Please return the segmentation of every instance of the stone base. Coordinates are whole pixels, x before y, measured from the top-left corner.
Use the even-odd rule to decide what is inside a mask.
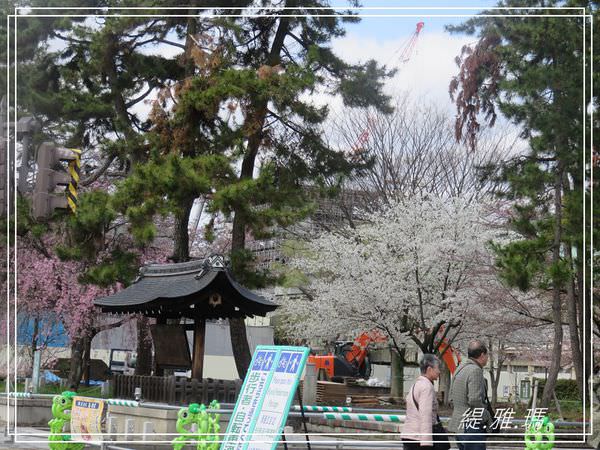
[[[356,439],[364,439],[367,437],[360,437],[359,434],[370,433],[382,433],[382,435],[372,435],[368,436],[368,440],[401,440],[400,436],[402,425],[397,423],[387,422],[346,421],[336,420],[330,420],[311,417],[308,426],[309,432],[328,433],[344,433],[344,439],[352,439],[353,435],[347,433],[356,433]]]
[[[34,426],[48,427],[48,422],[53,418],[51,410],[52,402],[52,398],[25,399],[25,398],[10,399],[10,407],[8,411],[9,417],[7,417],[7,399],[5,396],[0,397],[0,421],[7,423],[9,418],[12,426],[15,422],[14,409],[16,403],[17,414],[16,423],[18,427],[36,427]]]

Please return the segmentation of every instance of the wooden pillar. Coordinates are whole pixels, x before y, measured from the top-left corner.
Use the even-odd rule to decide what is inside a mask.
[[[156,365],[156,361],[154,362],[155,366],[154,375],[157,376],[164,376],[164,370],[163,368]],[[167,323],[166,318],[160,316],[156,318],[156,324],[165,324]]]
[[[194,318],[194,342],[193,347],[192,370],[192,378],[195,379],[202,380],[203,374],[203,363],[204,355],[206,322],[204,318]]]

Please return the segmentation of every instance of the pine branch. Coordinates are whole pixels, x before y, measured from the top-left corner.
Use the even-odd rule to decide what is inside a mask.
[[[174,46],[180,48],[184,50],[186,49],[185,45],[171,41],[164,39],[157,39],[157,42],[162,43],[163,43]]]
[[[274,117],[285,126],[300,135],[304,135],[305,131],[297,127],[293,124],[285,119],[281,116],[269,109],[267,109],[267,111],[270,115]]]
[[[307,44],[293,33],[292,32],[288,32],[287,35],[291,37],[297,42],[307,51],[309,50],[309,48]]]
[[[133,99],[126,103],[126,107],[129,108],[140,102],[148,96],[156,86],[150,84],[148,89],[138,97]]]
[[[103,164],[95,173],[88,177],[80,181],[80,185],[87,186],[91,184],[98,179],[101,175],[105,173],[115,159],[117,155],[111,156],[107,158]]]
[[[68,42],[84,45],[91,45],[91,41],[75,39],[75,38],[64,36],[60,34],[57,32],[53,31],[51,34],[52,36],[62,40]]]

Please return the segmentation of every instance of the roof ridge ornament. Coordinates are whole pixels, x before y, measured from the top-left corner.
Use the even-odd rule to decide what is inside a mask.
[[[223,255],[219,254],[211,254],[205,261],[204,266],[206,269],[219,270],[224,270],[227,268],[227,264]]]
[[[212,254],[204,260],[201,270],[199,270],[195,277],[196,279],[200,279],[207,273],[213,271],[227,271],[228,265],[223,255],[219,254]]]

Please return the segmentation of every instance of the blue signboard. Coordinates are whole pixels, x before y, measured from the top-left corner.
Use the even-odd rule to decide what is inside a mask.
[[[272,346],[258,346],[254,354],[247,374],[229,423],[225,437],[221,446],[221,450],[270,450],[275,449],[287,420],[288,413],[309,353],[309,349],[304,347]]]

